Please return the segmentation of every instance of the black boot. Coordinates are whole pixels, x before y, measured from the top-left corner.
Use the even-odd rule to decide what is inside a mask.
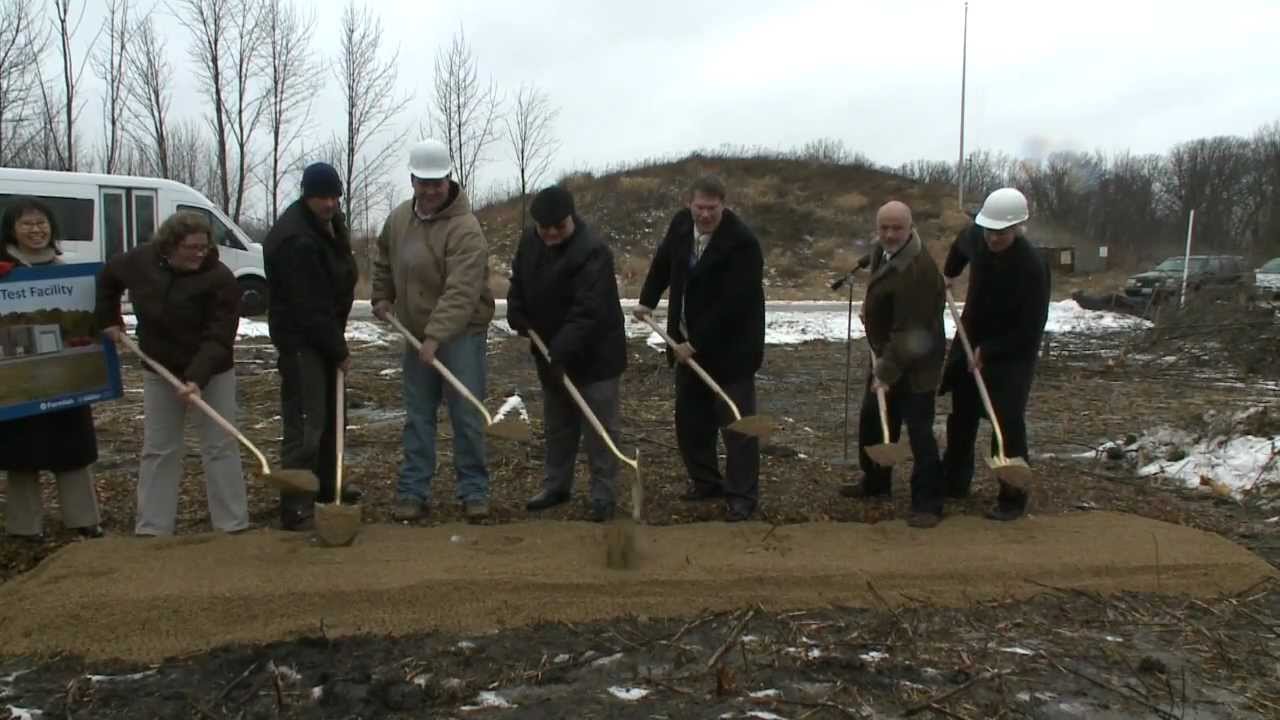
[[[1001,483],[996,507],[986,513],[988,519],[1007,522],[1016,520],[1025,515],[1028,502],[1028,496],[1026,492]]]

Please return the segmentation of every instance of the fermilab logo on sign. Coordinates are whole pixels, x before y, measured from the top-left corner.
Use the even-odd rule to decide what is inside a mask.
[[[114,346],[103,338],[94,318],[97,274],[101,267],[100,263],[78,263],[74,264],[15,269],[0,279],[0,421],[65,409],[117,398],[122,395],[118,355]]]

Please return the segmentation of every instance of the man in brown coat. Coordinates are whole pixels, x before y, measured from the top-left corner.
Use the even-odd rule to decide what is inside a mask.
[[[914,230],[909,206],[894,200],[881,207],[877,215],[879,242],[872,252],[871,272],[862,313],[867,336],[876,360],[873,372],[869,376],[860,414],[859,459],[863,474],[863,483],[850,494],[863,497],[888,497],[893,468],[876,465],[864,450],[865,446],[897,441],[902,423],[905,419],[914,461],[911,479],[911,514],[907,523],[914,527],[934,527],[942,514],[943,494],[939,452],[933,431],[935,391],[940,378],[946,348],[943,320],[945,297],[941,273]],[[877,389],[885,390],[891,439],[884,439],[876,394]]]

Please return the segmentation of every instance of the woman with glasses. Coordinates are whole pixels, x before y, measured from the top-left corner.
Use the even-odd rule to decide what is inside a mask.
[[[39,480],[41,470],[51,472],[55,478],[64,526],[86,537],[101,537],[100,512],[90,467],[99,458],[91,407],[86,405],[0,422],[0,469],[7,473],[8,488],[4,514],[4,532],[8,535],[38,541],[44,538],[42,492]],[[54,215],[44,203],[33,198],[18,198],[10,203],[0,222],[0,276],[15,267],[34,267],[61,264],[58,230]]]
[[[143,536],[172,535],[175,531],[179,487],[183,478],[184,428],[191,400],[197,396],[234,424],[237,413],[233,347],[239,321],[239,287],[231,271],[220,262],[208,220],[200,214],[183,210],[165,220],[152,240],[108,261],[98,281],[97,316],[106,336],[116,342],[125,331],[120,298],[127,289],[137,323],[137,340],[141,350],[185,383],[181,391],[144,365],[144,436],[138,487],[135,534]],[[191,409],[197,420],[211,525],[218,531],[237,532],[248,528],[247,496],[237,441],[204,413]]]

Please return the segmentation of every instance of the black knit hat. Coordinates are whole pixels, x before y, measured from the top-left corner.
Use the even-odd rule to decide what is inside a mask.
[[[337,171],[332,165],[322,162],[317,162],[306,167],[303,173],[301,183],[302,194],[304,198],[315,197],[340,197],[343,193],[342,181]]]
[[[575,210],[573,196],[568,190],[558,185],[553,185],[542,190],[536,194],[530,206],[530,214],[538,225],[545,226],[552,226],[557,225],[567,217],[573,214]]]

